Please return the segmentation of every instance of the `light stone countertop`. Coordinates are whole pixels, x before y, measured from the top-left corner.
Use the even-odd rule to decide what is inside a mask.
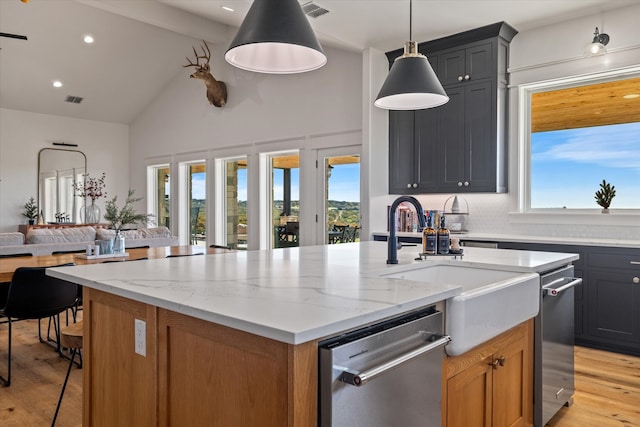
[[[405,247],[398,252],[399,265],[386,266],[387,246],[385,242],[363,242],[259,251],[240,251],[232,253],[53,268],[47,270],[48,274],[92,288],[290,344],[297,344],[334,335],[448,299],[461,293],[461,287],[445,284],[435,284],[379,277],[379,274],[405,270],[427,263],[463,263],[467,265],[526,272],[541,272],[567,264],[578,257],[570,254],[466,248],[463,260],[439,257],[423,261],[415,261],[419,248],[414,246]]]

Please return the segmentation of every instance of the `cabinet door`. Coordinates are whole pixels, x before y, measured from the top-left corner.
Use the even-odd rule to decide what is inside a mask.
[[[495,75],[494,70],[496,62],[493,56],[493,42],[487,42],[465,49],[465,80],[474,81]],[[466,79],[467,74],[470,79]]]
[[[491,407],[492,397],[492,369],[488,359],[484,359],[464,370],[447,381],[446,412],[446,427],[492,427],[492,411]]]
[[[460,86],[453,88],[448,88],[447,91],[449,98],[449,102],[440,107],[440,123],[438,143],[437,147],[438,155],[438,173],[440,184],[440,189],[448,191],[460,191],[464,185],[466,173],[465,172],[465,146],[465,88]]]
[[[465,62],[466,52],[464,48],[444,53],[438,56],[438,64],[437,73],[440,80],[444,86],[459,83],[463,80],[465,74]]]
[[[418,185],[415,175],[416,154],[415,156],[414,111],[399,111],[391,110],[389,113],[389,193],[394,194],[410,194],[415,193],[415,189],[412,185]]]
[[[416,172],[417,192],[422,193],[435,190],[438,186],[437,173],[437,154],[439,147],[437,138],[439,113],[438,109],[426,109],[415,111],[415,135],[417,159]]]
[[[495,95],[491,80],[465,86],[465,144],[462,152],[465,156],[465,171],[463,185],[463,190],[472,191],[496,191],[497,151],[495,109],[489,107],[495,104]]]
[[[531,392],[533,388],[529,341],[525,335],[519,339],[511,343],[493,356],[501,363],[493,371],[493,427],[517,427],[531,425],[533,398]]]
[[[640,288],[640,284],[633,284],[633,277],[638,276],[637,272],[633,270],[591,270],[589,274],[589,281],[587,291],[586,310],[588,331],[589,335],[618,341],[623,345],[627,343],[640,343]]]

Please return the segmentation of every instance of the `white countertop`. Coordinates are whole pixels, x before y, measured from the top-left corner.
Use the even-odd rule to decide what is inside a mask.
[[[450,298],[461,293],[460,287],[444,284],[430,284],[398,279],[380,278],[378,274],[400,271],[425,262],[462,263],[479,267],[486,266],[513,271],[540,272],[555,268],[578,258],[570,254],[466,248],[464,259],[436,258],[425,261],[415,261],[418,247],[405,247],[398,252],[399,265],[386,266],[387,246],[385,242],[364,242],[260,251],[240,251],[234,253],[146,260],[142,261],[49,268],[48,274],[92,288],[287,343],[298,344],[330,336]]]

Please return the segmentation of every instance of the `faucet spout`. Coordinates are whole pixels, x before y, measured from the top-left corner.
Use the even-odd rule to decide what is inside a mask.
[[[397,253],[398,242],[396,236],[396,211],[399,205],[404,202],[410,203],[416,208],[419,223],[422,228],[426,228],[426,222],[423,208],[417,199],[411,196],[400,196],[391,205],[389,213],[389,228],[388,251],[388,257],[386,263],[389,264],[398,264]]]

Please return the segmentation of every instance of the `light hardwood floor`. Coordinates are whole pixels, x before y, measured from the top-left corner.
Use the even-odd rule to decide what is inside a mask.
[[[579,427],[640,426],[640,358],[580,347],[576,347],[576,390],[573,407],[562,409],[547,426],[552,427]],[[8,388],[0,388],[0,426],[5,427],[37,427],[50,425],[69,361],[59,357],[52,348],[38,342],[36,321],[22,321],[14,323],[14,349],[12,386]],[[56,425],[60,427],[74,427],[81,426],[82,371],[74,367]],[[3,323],[0,327],[0,372],[6,373],[7,326]]]

